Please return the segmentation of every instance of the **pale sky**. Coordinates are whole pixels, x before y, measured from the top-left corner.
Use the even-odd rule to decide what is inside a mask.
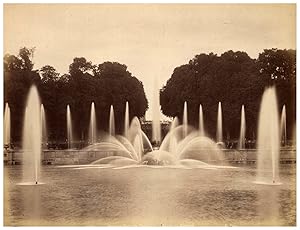
[[[223,4],[139,4],[114,5],[106,4],[58,4],[49,5],[45,4],[4,4],[4,53],[17,54],[20,47],[36,47],[34,61],[36,69],[48,64],[53,66],[62,74],[68,72],[68,68],[74,57],[84,57],[95,64],[99,64],[105,61],[116,61],[128,66],[128,70],[142,82],[149,102],[149,108],[145,118],[152,120],[152,105],[154,78],[157,78],[159,87],[163,86],[171,75],[175,67],[185,64],[197,54],[213,52],[219,54],[229,50],[240,51],[245,51],[253,58],[257,58],[259,53],[268,48],[296,49],[296,4],[255,4],[249,5],[241,4],[237,5]]]

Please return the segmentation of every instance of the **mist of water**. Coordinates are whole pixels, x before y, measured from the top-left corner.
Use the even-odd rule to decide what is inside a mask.
[[[199,110],[199,132],[200,136],[205,136],[204,124],[204,120],[203,115],[202,105],[200,103]]]
[[[128,101],[126,101],[124,121],[124,136],[128,139],[129,123],[130,122],[129,119],[130,119],[129,116],[129,105]]]
[[[258,132],[257,159],[257,181],[265,183],[271,183],[275,184],[279,182],[279,175],[278,171],[279,163],[280,138],[279,121],[279,117],[277,105],[276,91],[274,87],[266,89],[263,95],[260,109],[259,118]]]
[[[41,113],[41,105],[37,89],[35,86],[32,86],[29,91],[29,92],[25,114],[23,133],[23,146],[22,144],[23,150],[23,182],[37,183],[40,181],[40,177],[41,151],[42,136]]]
[[[70,107],[71,106],[67,105],[67,134],[68,148],[70,149],[72,148],[73,138],[73,134],[72,119],[71,114]]]
[[[222,121],[222,109],[221,102],[219,102],[218,107],[217,125],[216,137],[216,141],[219,142],[223,142],[223,135],[222,124],[223,126]]]
[[[188,114],[187,107],[187,103],[185,100],[184,104],[183,117],[183,137],[185,138],[188,134]]]
[[[160,104],[159,93],[159,89],[157,84],[157,80],[156,77],[154,83],[153,97],[153,101],[152,120],[152,141],[154,141],[160,143],[161,141],[161,134],[160,115]]]
[[[286,109],[285,104],[282,109],[281,116],[281,125],[280,130],[281,128],[280,132],[281,136],[281,141],[283,145],[286,145],[287,141],[287,137],[286,122]]]
[[[244,105],[242,105],[241,113],[241,117],[240,132],[239,147],[239,149],[245,149],[245,141],[246,127],[245,112]]]
[[[114,110],[113,105],[111,105],[110,108],[109,123],[109,135],[114,136],[115,136],[115,125]]]
[[[5,106],[4,121],[4,144],[6,145],[10,144],[11,140],[11,123],[10,108],[7,102]]]

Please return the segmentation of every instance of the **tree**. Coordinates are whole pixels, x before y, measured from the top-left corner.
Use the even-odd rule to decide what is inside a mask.
[[[71,110],[73,123],[77,125],[73,126],[75,139],[79,139],[87,137],[89,125],[90,111],[91,102],[95,102],[98,129],[107,130],[108,128],[109,113],[110,105],[114,106],[115,113],[116,129],[117,133],[123,133],[125,106],[126,101],[129,101],[130,107],[130,114],[131,118],[134,116],[143,117],[148,106],[142,83],[135,78],[127,69],[127,66],[116,62],[105,62],[101,64],[94,65],[83,57],[79,58],[74,58],[69,67],[69,73],[62,76],[54,83],[57,88],[56,94],[56,110],[53,114],[53,129],[60,133],[52,136],[59,138],[66,135],[66,107],[69,103]],[[54,97],[49,95],[45,97],[46,110],[51,107],[48,97]],[[53,69],[48,67],[46,73],[54,73]],[[44,83],[50,85],[49,80]]]
[[[189,123],[198,129],[198,114],[199,104],[202,104],[204,113],[205,127],[211,137],[215,137],[218,101],[222,102],[223,116],[223,133],[225,138],[227,133],[233,138],[238,138],[239,133],[241,105],[245,105],[247,129],[246,138],[254,138],[257,131],[258,116],[261,98],[265,88],[270,85],[275,85],[277,89],[278,100],[280,110],[285,103],[287,110],[287,127],[291,134],[293,125],[295,124],[295,99],[296,77],[296,56],[294,50],[284,50],[272,49],[266,50],[260,54],[257,60],[252,59],[244,52],[236,51],[238,52],[228,51],[219,56],[213,53],[196,55],[189,63],[175,68],[173,74],[166,84],[161,90],[161,107],[164,114],[168,116],[182,118],[183,106],[185,100],[188,104]]]
[[[283,105],[286,104],[287,122],[287,134],[290,139],[296,122],[296,50],[283,50],[272,48],[274,49],[265,49],[264,52],[260,53],[257,61],[260,71],[260,78],[263,78],[265,86],[272,85],[276,85],[279,109],[282,109]]]
[[[42,82],[45,83],[50,82],[54,82],[58,81],[59,77],[59,73],[57,73],[56,69],[53,67],[49,65],[45,65],[47,66],[42,67],[39,72],[40,72],[40,74],[42,78]]]
[[[26,101],[29,89],[33,83],[39,88],[40,86],[40,77],[37,71],[33,69],[32,57],[33,55],[34,49],[21,48],[19,52],[18,56],[7,54],[4,57],[4,101],[9,103],[11,110],[12,131],[11,133],[13,141],[20,141],[22,135],[23,121],[25,106]]]
[[[34,55],[35,48],[34,47],[30,49],[29,49],[25,47],[24,47],[19,50],[19,57],[21,58],[22,62],[22,68],[25,70],[31,71],[33,68],[34,64],[32,60]]]
[[[73,59],[73,63],[69,65],[69,73],[74,76],[77,76],[77,74],[82,74],[87,72],[91,70],[92,70],[92,63],[87,61],[84,57],[80,57],[80,58],[77,57]]]
[[[187,101],[188,107],[188,120],[190,125],[198,128],[199,117],[198,113],[200,104],[202,104],[204,115],[205,127],[208,134],[214,138],[216,131],[218,101],[222,102],[223,116],[223,134],[229,133],[231,138],[237,138],[239,134],[240,113],[243,103],[246,108],[247,129],[248,137],[256,130],[256,122],[259,105],[259,99],[263,91],[263,85],[258,76],[259,72],[254,60],[249,57],[245,52],[239,52],[228,51],[219,56],[213,53],[196,55],[188,64],[175,68],[173,74],[161,91],[161,107],[164,114],[172,117],[176,116],[180,119],[182,119],[184,101]]]

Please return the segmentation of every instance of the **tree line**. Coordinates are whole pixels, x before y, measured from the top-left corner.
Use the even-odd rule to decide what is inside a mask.
[[[199,117],[199,105],[202,104],[204,115],[205,130],[211,137],[215,137],[217,118],[218,101],[222,102],[223,116],[223,137],[233,139],[239,136],[241,106],[245,105],[247,131],[246,139],[255,139],[256,135],[260,102],[265,88],[275,84],[277,91],[279,113],[284,104],[286,105],[288,138],[291,138],[296,119],[295,103],[296,99],[296,50],[265,49],[257,59],[250,58],[246,52],[234,52],[230,50],[220,55],[212,53],[195,55],[188,63],[175,68],[172,75],[160,91],[160,101],[162,113],[170,117],[177,117],[182,121],[184,101],[188,102],[188,122],[198,129]],[[55,68],[50,65],[46,65],[39,69],[34,69],[33,57],[34,49],[20,48],[18,55],[5,54],[4,59],[4,102],[8,102],[11,108],[12,134],[12,141],[21,141],[24,114],[26,101],[29,89],[32,84],[36,85],[39,91],[42,102],[45,108],[49,140],[66,140],[66,107],[68,103],[71,108],[73,126],[76,139],[87,139],[90,115],[91,102],[95,102],[97,129],[107,130],[110,105],[114,106],[117,133],[123,133],[125,104],[128,100],[130,107],[130,120],[135,116],[143,117],[148,107],[148,103],[142,83],[129,72],[126,65],[115,62],[106,62],[99,64],[94,64],[83,57],[75,57],[69,67],[69,72],[65,74],[58,73]]]
[[[223,118],[223,132],[224,138],[234,139],[239,137],[241,106],[245,105],[246,122],[247,128],[246,139],[255,139],[256,135],[259,116],[259,109],[262,96],[265,88],[274,84],[277,91],[278,107],[281,113],[282,106],[286,104],[288,138],[291,138],[296,120],[296,112],[295,108],[296,94],[296,50],[265,49],[256,59],[250,58],[246,52],[236,51],[238,52],[228,51],[219,56],[213,53],[206,54],[204,53],[197,55],[186,64],[180,66],[175,68],[171,77],[160,91],[160,100],[162,112],[166,115],[172,117],[176,116],[182,121],[184,101],[187,101],[188,107],[188,122],[198,129],[199,117],[198,113],[200,104],[202,104],[204,115],[204,121],[206,132],[214,139],[216,132],[218,101],[222,102]]]
[[[21,140],[24,114],[28,92],[31,85],[36,84],[45,110],[48,133],[48,139],[55,141],[62,141],[66,139],[66,108],[69,103],[71,109],[74,135],[77,140],[84,138],[87,139],[90,116],[90,106],[93,101],[95,104],[97,128],[103,130],[108,130],[108,124],[110,104],[114,106],[117,133],[123,133],[125,106],[127,100],[130,106],[130,118],[136,117],[143,117],[148,107],[148,102],[144,90],[142,82],[140,81],[129,72],[126,65],[115,62],[106,62],[99,64],[94,64],[83,57],[75,57],[69,67],[69,72],[65,74],[59,74],[53,66],[46,65],[39,69],[33,70],[34,65],[32,59],[35,49],[21,48],[18,55],[5,54],[4,59],[4,101],[9,103],[11,111],[12,141],[16,142]]]

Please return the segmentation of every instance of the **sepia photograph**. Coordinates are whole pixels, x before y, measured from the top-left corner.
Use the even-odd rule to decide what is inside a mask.
[[[2,3],[3,13],[3,163],[3,226],[139,226],[196,226],[238,226],[242,227],[277,226],[296,227],[296,56],[296,3],[109,3],[6,3]]]

